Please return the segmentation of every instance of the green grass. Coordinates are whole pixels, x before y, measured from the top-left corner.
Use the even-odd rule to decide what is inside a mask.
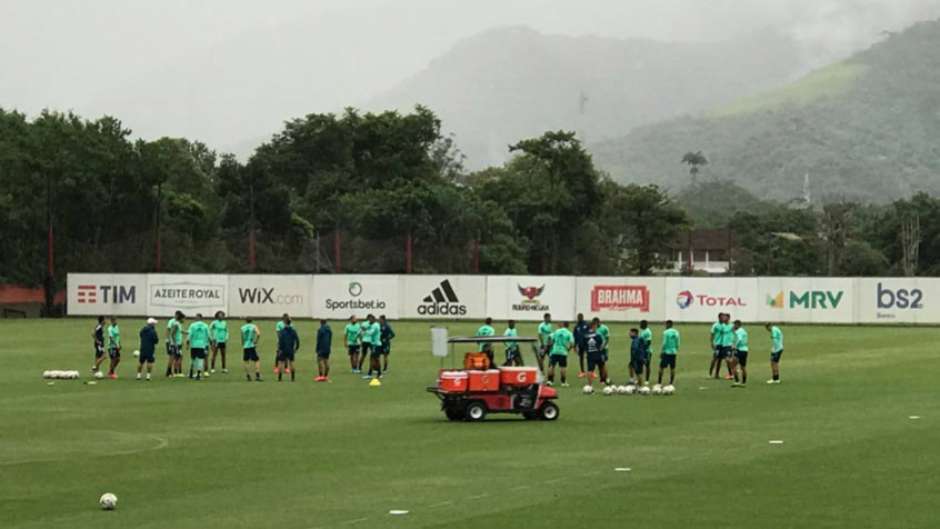
[[[839,95],[849,90],[867,71],[868,67],[862,64],[846,62],[842,62],[814,71],[798,81],[779,89],[756,95],[742,98],[735,102],[710,112],[708,116],[714,118],[732,117],[770,110],[775,110],[785,106],[804,106],[820,99]]]
[[[448,423],[424,387],[434,381],[438,362],[429,355],[428,323],[399,323],[392,370],[383,387],[373,389],[344,369],[344,355],[336,354],[333,384],[313,384],[312,322],[302,322],[301,380],[293,384],[271,382],[245,383],[238,369],[200,384],[181,379],[135,382],[130,361],[122,366],[120,379],[91,386],[63,380],[49,386],[39,377],[44,369],[79,369],[85,375],[90,364],[90,320],[16,321],[0,321],[0,359],[0,525],[4,528],[342,528],[570,528],[641,525],[662,528],[936,528],[937,469],[940,465],[938,328],[788,327],[783,367],[784,385],[767,387],[767,333],[752,327],[752,387],[740,390],[706,379],[705,326],[684,326],[677,396],[668,398],[582,396],[576,386],[561,390],[561,418],[553,424],[498,417],[481,424]],[[613,372],[623,381],[625,368],[625,325],[615,325]],[[96,498],[108,490],[121,500],[116,512],[99,511]],[[128,350],[136,348],[137,321],[123,321]],[[471,324],[451,325],[452,334],[470,332]],[[271,360],[270,341],[263,347],[265,367]],[[408,516],[389,516],[389,509],[409,509]],[[631,472],[613,473],[614,467],[631,467]]]

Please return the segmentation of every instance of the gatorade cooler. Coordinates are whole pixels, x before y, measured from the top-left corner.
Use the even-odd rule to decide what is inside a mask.
[[[469,391],[498,391],[500,382],[500,370],[490,370],[482,371],[477,370],[473,371],[469,371]]]
[[[538,369],[535,367],[502,367],[500,370],[500,380],[503,385],[512,386],[517,386],[526,387],[537,383],[538,379]]]
[[[469,377],[467,372],[459,371],[444,371],[440,373],[438,386],[441,390],[451,392],[466,392],[468,388],[468,383]]]

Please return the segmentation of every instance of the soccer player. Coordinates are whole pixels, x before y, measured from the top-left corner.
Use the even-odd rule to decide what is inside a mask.
[[[182,366],[183,332],[182,323],[185,317],[181,311],[176,311],[173,318],[170,318],[167,324],[166,335],[166,342],[168,361],[166,377],[182,377]]]
[[[633,328],[628,332],[631,340],[630,359],[630,369],[631,375],[636,377],[634,380],[638,386],[644,386],[648,382],[644,380],[645,366],[647,355],[645,342],[640,336],[639,329]]]
[[[723,317],[723,322],[720,328],[720,345],[722,357],[725,359],[725,363],[728,373],[725,377],[726,380],[734,380],[734,372],[732,364],[733,359],[733,355],[732,351],[735,339],[734,329],[730,319],[732,315],[725,313]],[[716,367],[716,378],[718,378],[718,372],[720,369]]]
[[[215,373],[216,360],[217,354],[221,356],[221,368],[223,373],[228,373],[226,361],[226,355],[227,343],[229,335],[227,327],[226,315],[223,311],[219,311],[215,314],[215,318],[210,325],[211,351],[210,373]]]
[[[720,371],[721,358],[719,356],[720,329],[723,321],[724,313],[719,313],[717,321],[711,326],[709,337],[709,346],[713,353],[712,359],[709,369],[707,378],[711,378],[713,375],[713,371],[715,372],[714,377],[718,378]]]
[[[597,322],[593,321],[590,325],[583,336],[585,349],[587,360],[587,370],[588,385],[593,386],[593,382],[595,377],[595,369],[598,369],[598,375],[605,384],[609,382],[607,374],[606,360],[603,355],[604,338],[597,331]]]
[[[375,378],[382,378],[382,374],[381,357],[382,353],[381,338],[381,326],[373,315],[369,314],[367,318],[368,325],[364,339],[364,344],[367,337],[371,345],[370,350],[370,366],[368,374],[362,378],[372,378],[375,372]]]
[[[506,358],[504,366],[522,366],[523,362],[520,349],[518,343],[514,341],[508,341],[504,343],[506,348],[505,353]],[[504,332],[503,337],[514,337],[518,336],[518,332],[515,320],[509,320],[507,324],[507,328]]]
[[[549,386],[554,383],[555,368],[557,365],[560,369],[560,377],[562,387],[568,387],[567,378],[567,357],[574,344],[574,339],[573,335],[569,329],[569,324],[566,320],[551,336],[551,348],[549,356],[549,372],[548,376]]]
[[[117,379],[116,369],[120,361],[121,344],[120,341],[120,332],[116,317],[111,316],[110,320],[110,324],[107,329],[108,341],[108,353],[110,361],[109,366],[109,378],[113,379]]]
[[[780,360],[784,351],[784,340],[782,331],[778,326],[767,323],[765,327],[771,334],[772,345],[771,356],[771,364],[772,378],[766,382],[769,384],[781,384],[779,368]]]
[[[609,327],[604,324],[598,317],[593,317],[592,322],[596,327],[596,332],[603,340],[603,344],[601,353],[605,367],[604,373],[607,374],[608,372],[606,364],[609,363],[609,352],[610,332]],[[609,377],[604,380],[608,385],[610,384]]]
[[[583,313],[578,313],[573,332],[574,339],[577,349],[579,360],[579,369],[578,378],[583,378],[586,376],[585,367],[585,356],[587,351],[585,337],[590,329],[590,325],[586,322]]]
[[[329,382],[329,369],[330,371],[329,360],[331,354],[332,336],[332,331],[326,319],[321,319],[319,328],[317,332],[316,347],[316,352],[318,367],[318,375],[314,380],[318,382]]]
[[[283,325],[281,329],[278,333],[278,364],[279,368],[278,373],[278,382],[282,381],[282,378],[285,373],[290,374],[291,382],[295,381],[295,374],[294,361],[296,352],[299,348],[300,344],[299,337],[296,331],[293,327],[289,316],[285,315],[282,320]]]
[[[676,362],[681,342],[680,334],[677,330],[673,328],[673,321],[668,319],[665,323],[665,329],[662,336],[662,342],[659,371],[658,374],[658,384],[662,385],[664,371],[667,366],[670,370],[669,384],[673,386],[675,378]]]
[[[284,327],[291,321],[288,313],[284,313],[281,319],[277,321],[275,328],[276,344],[274,345],[279,346],[280,343],[277,339]],[[280,373],[279,365],[280,359],[280,351],[278,348],[275,353],[274,368],[275,375]]]
[[[250,383],[252,379],[250,371],[251,363],[254,363],[254,380],[258,382],[262,381],[260,373],[260,360],[257,350],[257,346],[261,335],[260,331],[251,318],[245,318],[245,324],[241,326],[240,330],[243,352],[243,360],[246,378]]]
[[[381,352],[383,363],[383,371],[387,373],[388,369],[388,359],[390,354],[391,342],[396,336],[395,332],[388,322],[385,315],[380,315],[379,320],[381,335]]]
[[[96,325],[92,334],[94,342],[94,361],[91,370],[92,376],[100,372],[100,366],[103,361],[105,352],[105,347],[104,330],[105,320],[104,316],[98,316]]]
[[[195,321],[190,324],[187,330],[188,335],[187,340],[190,350],[191,359],[190,370],[190,378],[198,381],[202,379],[203,374],[209,375],[205,372],[207,356],[206,351],[209,346],[210,340],[210,335],[209,326],[202,321],[202,314],[197,313],[195,317]]]
[[[349,317],[349,322],[344,329],[344,347],[348,353],[351,365],[352,373],[356,374],[359,373],[360,341],[362,330],[355,315]]]
[[[373,314],[368,314],[364,320],[360,322],[361,333],[360,343],[361,341],[361,352],[358,365],[358,372],[362,372],[363,366],[368,356],[371,366],[371,352],[381,344],[373,344],[371,341],[371,324],[374,318]],[[362,379],[371,378],[371,376],[363,376]]]
[[[153,318],[149,318],[145,326],[140,330],[139,335],[140,344],[139,345],[139,363],[137,369],[136,379],[140,381],[144,365],[146,365],[146,381],[150,381],[153,366],[155,359],[155,350],[159,340],[157,332],[155,328],[157,320]]]
[[[493,321],[491,317],[487,317],[482,326],[478,328],[475,336],[480,337],[490,337],[495,336],[496,332],[494,327],[492,325]],[[489,360],[490,367],[495,367],[495,359],[493,349],[493,344],[489,342],[479,342],[478,345],[480,351],[486,354]]]
[[[653,335],[647,320],[642,320],[640,323],[640,331],[639,336],[642,341],[646,351],[645,374],[644,379],[648,382],[651,378],[652,347]]]
[[[537,329],[539,341],[539,348],[536,355],[537,360],[540,371],[545,372],[544,359],[548,355],[551,348],[551,338],[553,334],[553,328],[551,315],[548,313],[543,314],[543,320],[539,325]]]
[[[748,345],[748,334],[741,321],[742,320],[735,320],[733,325],[734,335],[732,366],[735,381],[733,387],[746,387],[747,379],[747,366],[749,346]],[[738,367],[740,367],[740,380],[738,374]]]

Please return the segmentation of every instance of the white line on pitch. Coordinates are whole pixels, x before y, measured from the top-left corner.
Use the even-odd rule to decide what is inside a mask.
[[[354,524],[363,522],[368,520],[368,517],[365,517],[361,518],[350,520],[341,523],[344,525],[352,525]]]
[[[484,498],[489,496],[489,494],[487,493],[469,497],[468,500],[475,500]]]
[[[453,500],[447,500],[432,505],[427,508],[431,509],[438,508],[453,504]]]

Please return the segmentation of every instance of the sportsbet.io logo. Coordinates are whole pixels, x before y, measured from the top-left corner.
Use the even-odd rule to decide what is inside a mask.
[[[449,280],[445,280],[440,283],[439,287],[433,289],[430,294],[424,298],[422,303],[418,305],[417,310],[418,314],[430,316],[465,316],[467,313],[467,306],[461,303]]]
[[[353,281],[348,284],[347,289],[350,298],[337,300],[331,298],[325,299],[325,309],[333,311],[355,310],[358,311],[383,311],[387,306],[386,301],[375,299],[360,299],[364,292],[364,286],[359,282]]]

